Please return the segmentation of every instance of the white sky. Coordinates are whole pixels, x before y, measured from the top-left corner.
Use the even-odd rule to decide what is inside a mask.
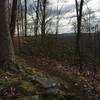
[[[72,20],[70,20],[70,17],[74,15],[75,16],[76,15],[75,8],[75,0],[59,0],[59,10],[61,7],[62,9],[63,14],[62,15],[61,14],[62,18],[60,21],[59,29],[59,33],[65,33],[72,32],[72,25],[71,24]],[[99,22],[100,20],[100,0],[85,0],[85,2],[89,1],[87,4],[87,6],[85,5],[84,7],[84,11],[87,7],[88,5],[88,7],[94,11],[96,11],[95,14],[98,19]],[[57,8],[57,2],[58,0],[49,0],[50,4],[49,6],[53,9],[56,10]],[[67,11],[70,10],[70,12]],[[54,19],[56,22],[55,18]],[[77,0],[79,1],[81,0]],[[55,28],[54,26],[53,28]]]
[[[61,16],[68,17],[74,15],[75,15],[75,0],[59,0],[59,8],[63,7],[62,8],[62,12],[64,8],[65,9],[68,9],[66,8],[71,9],[72,9],[72,12],[67,13],[67,10],[66,13],[63,13],[65,14]],[[69,22],[70,18],[68,19],[61,19],[59,28],[60,32],[58,33],[61,33],[72,32],[71,25]],[[92,9],[94,11],[96,11],[95,14],[98,18],[99,20],[100,18],[100,0],[92,0],[87,3],[88,7]],[[57,7],[57,0],[50,0],[51,7],[54,9],[58,8]],[[84,6],[84,9],[86,9],[86,6]],[[84,1],[86,2],[87,0]]]

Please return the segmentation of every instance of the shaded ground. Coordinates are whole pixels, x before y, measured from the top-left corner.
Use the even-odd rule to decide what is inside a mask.
[[[84,71],[81,75],[78,70],[79,69],[73,68],[68,67],[70,66],[62,66],[64,65],[60,62],[54,61],[56,60],[51,60],[47,58],[40,58],[36,59],[38,58],[29,57],[25,58],[27,57],[24,57],[24,62],[32,66],[34,66],[39,69],[40,69],[46,73],[49,73],[50,76],[54,76],[58,77],[62,79],[66,82],[67,82],[67,90],[64,86],[65,91],[67,91],[67,93],[74,95],[79,98],[82,98],[79,100],[92,100],[94,97],[94,100],[98,100],[100,99],[99,95],[100,97],[100,75],[99,70],[96,74],[94,79],[91,77],[93,77],[92,72],[86,71]],[[72,98],[71,100],[73,100]]]
[[[11,72],[8,71],[6,72],[2,70],[0,70],[0,100],[65,100],[71,96],[65,92],[67,88],[66,88],[62,88],[68,85],[65,82],[65,86],[64,86],[63,82],[59,79],[55,77],[50,77],[50,76],[35,68],[31,68],[33,67],[28,65],[23,61],[25,60],[18,58],[18,59],[17,63],[18,61],[20,68],[20,73],[18,74]],[[77,98],[75,97],[70,97],[73,98]]]
[[[87,74],[80,75],[82,74],[77,74],[73,71],[74,69],[67,68],[63,68],[63,67],[59,61],[59,63],[53,60],[49,60],[48,58],[32,59],[29,57],[30,58],[25,58],[17,57],[17,63],[19,64],[20,68],[20,73],[18,74],[6,71],[0,70],[0,99],[3,100],[100,100],[100,86],[99,81],[91,81],[91,78],[89,78],[89,75],[85,76]],[[36,66],[36,68],[33,67]],[[78,72],[78,70],[75,71]],[[49,74],[49,75],[47,74],[48,72]],[[95,86],[95,90],[94,88]]]

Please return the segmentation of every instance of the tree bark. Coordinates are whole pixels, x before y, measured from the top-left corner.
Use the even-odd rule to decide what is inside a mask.
[[[46,10],[47,4],[47,0],[43,0],[42,3],[43,8],[42,15],[42,19],[41,30],[42,42],[44,40],[45,36],[45,31],[46,25],[45,27],[46,23],[45,24],[46,16]]]
[[[77,30],[76,43],[76,47],[78,59],[78,63],[80,67],[80,70],[82,70],[82,65],[81,61],[82,63],[81,59],[81,55],[80,44],[80,39],[81,31],[81,27],[82,13],[84,0],[82,0],[80,1],[80,5],[78,7],[78,2],[79,1],[75,0],[76,7],[77,21]]]
[[[17,0],[13,0],[12,8],[11,17],[10,30],[11,36],[13,37],[15,31],[16,21],[17,9]]]
[[[15,58],[13,46],[10,32],[8,18],[9,18],[8,15],[9,17],[8,13],[8,9],[7,0],[1,0],[0,3],[0,68],[7,68],[5,67],[10,65],[8,64],[15,63]]]
[[[37,0],[36,11],[36,16],[34,29],[35,37],[37,38],[38,27],[39,19],[39,6],[40,0]]]
[[[56,21],[57,19],[56,26],[56,40],[59,32],[59,9],[58,5],[59,7],[58,3],[59,5],[59,0],[57,0],[57,16]]]
[[[27,0],[25,0],[25,37],[27,37]]]

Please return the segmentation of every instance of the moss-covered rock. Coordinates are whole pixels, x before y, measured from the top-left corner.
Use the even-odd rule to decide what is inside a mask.
[[[64,99],[58,99],[60,98],[64,98],[63,93],[61,95],[61,93],[59,87],[58,83],[60,84],[61,81],[58,79],[54,77],[51,77],[48,75],[39,70],[28,65],[24,62],[17,62],[19,63],[20,71],[21,71],[20,74],[17,75],[13,73],[2,71],[4,70],[0,70],[0,99],[3,100],[48,100],[46,99],[51,100],[66,100]]]

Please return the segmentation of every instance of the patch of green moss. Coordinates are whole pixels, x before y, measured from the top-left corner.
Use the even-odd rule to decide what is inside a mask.
[[[24,96],[18,99],[21,100],[41,100],[39,96],[37,95],[33,95],[35,96]]]
[[[15,94],[17,93],[19,99],[16,100],[66,100],[64,96],[58,93],[59,94],[53,93],[55,92],[51,93],[48,93],[47,90],[49,90],[45,87],[47,87],[46,84],[47,86],[49,82],[50,86],[52,84],[59,83],[61,83],[59,82],[63,80],[60,80],[54,77],[50,77],[49,75],[45,74],[41,71],[28,65],[22,60],[24,62],[19,62],[20,69],[21,71],[19,75],[15,75],[10,73],[11,72],[6,72],[2,70],[0,70],[0,88],[5,87],[10,87],[6,89],[9,90],[11,86],[12,87],[16,89],[15,90],[14,92],[16,92]],[[29,80],[31,79],[27,77],[31,76],[33,79],[34,77],[38,79],[35,80]],[[70,80],[74,80],[76,78],[74,77],[70,77]]]
[[[33,90],[33,84],[30,82],[29,82],[22,80],[19,85],[19,88],[23,88],[22,89],[27,91],[28,92],[32,92]]]

